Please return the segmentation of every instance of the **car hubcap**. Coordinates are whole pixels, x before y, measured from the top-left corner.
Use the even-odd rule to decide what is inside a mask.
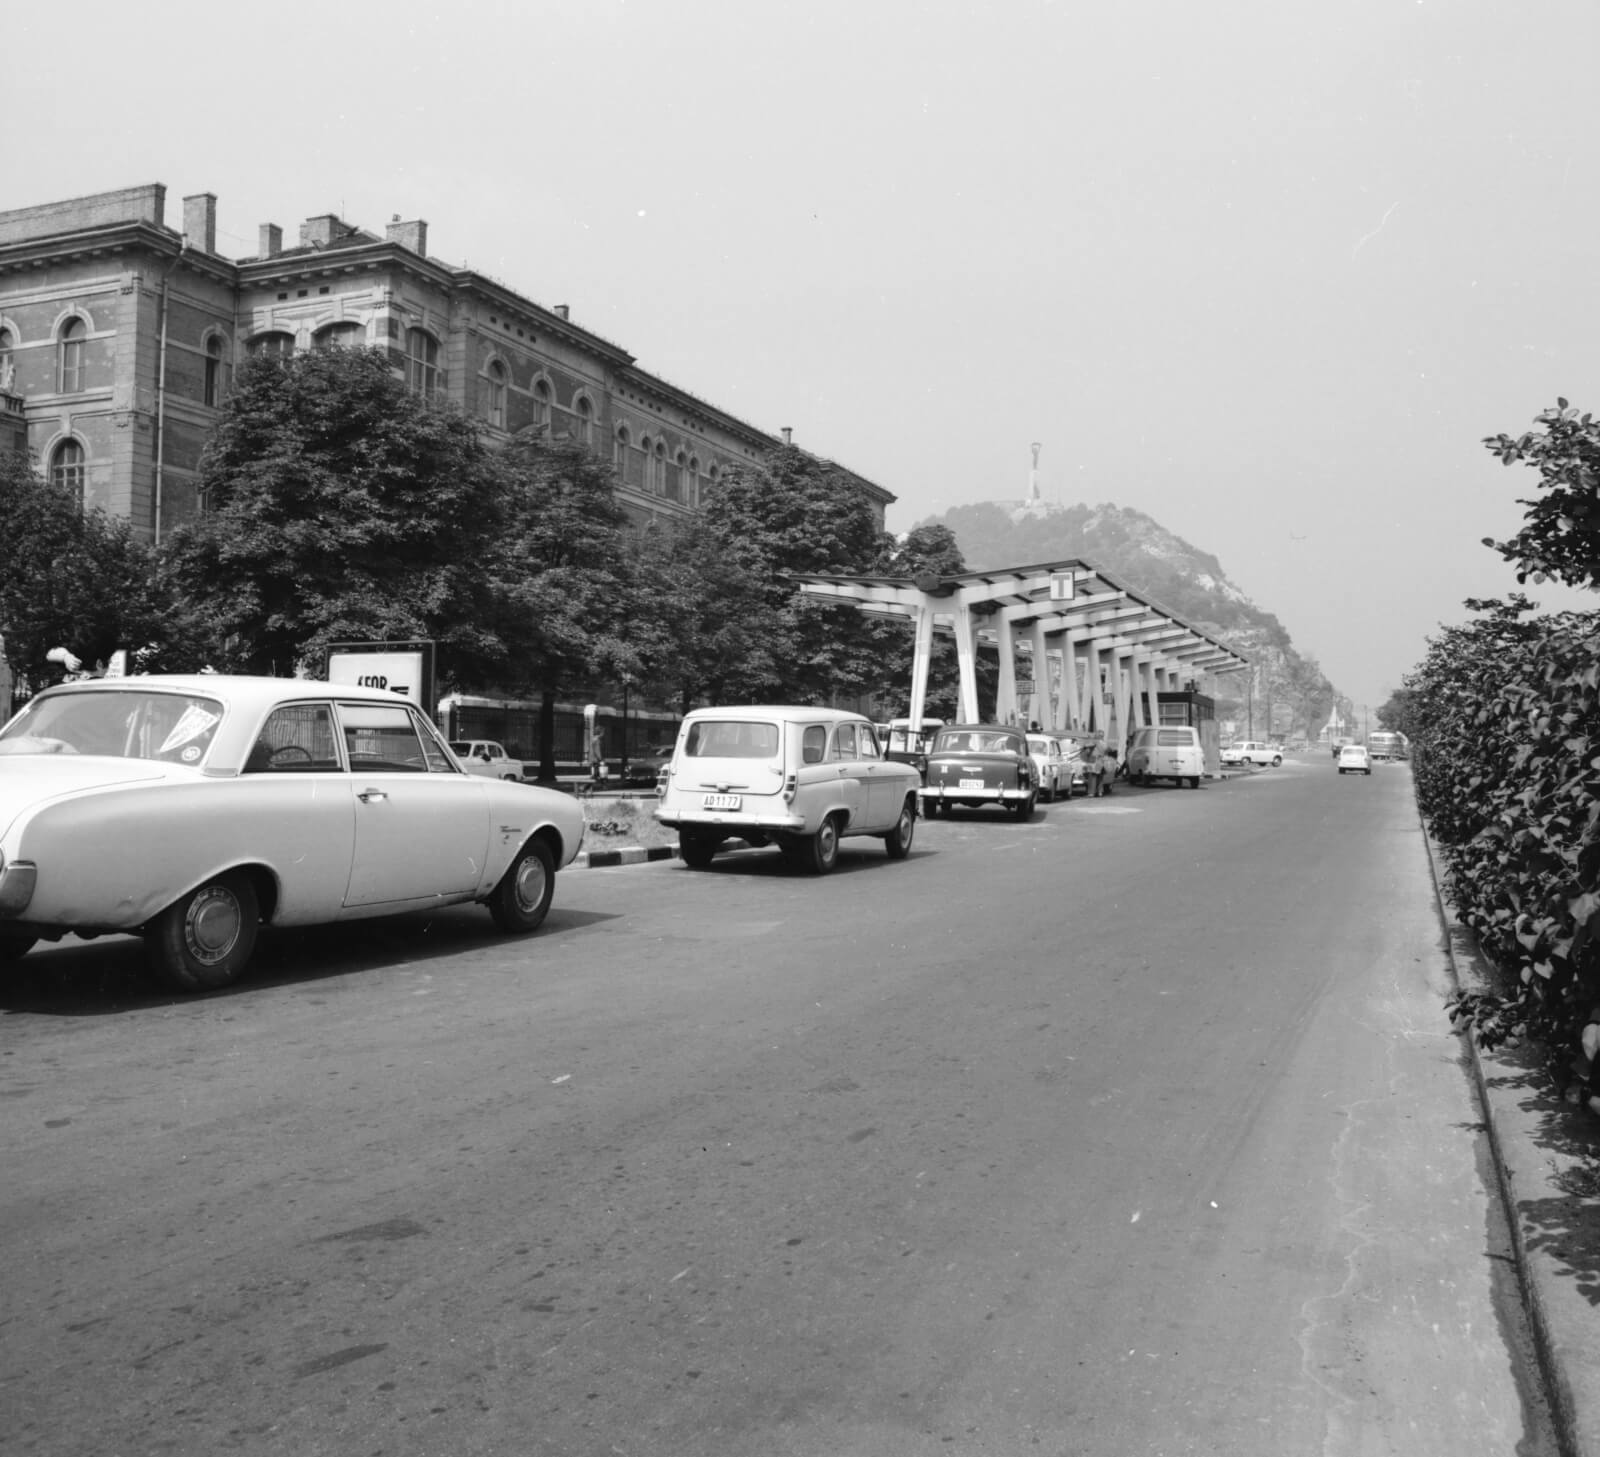
[[[536,857],[529,855],[519,864],[515,880],[515,894],[519,908],[525,912],[531,912],[537,909],[542,901],[545,885],[545,874],[543,865]]]
[[[827,821],[822,828],[819,841],[819,848],[824,859],[831,859],[836,847],[836,833],[832,821]]]
[[[193,899],[185,920],[185,936],[188,952],[198,962],[205,965],[215,965],[224,959],[232,949],[239,935],[242,919],[238,900],[223,886],[210,886]]]

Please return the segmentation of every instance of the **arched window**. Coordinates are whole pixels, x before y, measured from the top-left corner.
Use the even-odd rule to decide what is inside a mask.
[[[687,500],[687,457],[685,452],[680,449],[667,469],[667,485],[664,493],[671,499],[682,502]]]
[[[691,506],[698,506],[699,501],[700,462],[698,456],[691,456],[688,465],[688,472],[685,484],[684,502]]]
[[[533,422],[537,425],[547,424],[550,420],[550,406],[552,394],[549,382],[543,378],[535,379],[532,389],[533,405]]]
[[[318,349],[337,348],[355,348],[364,346],[366,341],[366,330],[363,325],[353,322],[342,322],[329,325],[318,331],[313,339],[313,347]]]
[[[488,424],[494,428],[503,430],[506,426],[506,409],[507,375],[506,367],[500,360],[492,360],[487,367],[483,396],[483,414]]]
[[[657,494],[665,495],[667,491],[667,473],[668,467],[665,443],[658,440],[655,445],[653,462],[654,476],[652,488]]]
[[[229,370],[224,339],[219,335],[213,334],[206,339],[206,353],[204,371],[204,403],[211,407],[219,407],[227,396],[229,385]]]
[[[14,391],[14,357],[15,341],[11,330],[6,327],[0,327],[0,388]]]
[[[407,369],[406,376],[408,388],[425,398],[432,398],[439,388],[438,343],[430,334],[418,327],[407,330],[406,341]]]
[[[280,331],[272,331],[254,336],[247,344],[247,352],[253,357],[257,356],[288,357],[294,353],[294,335]]]
[[[59,443],[52,453],[50,463],[50,475],[52,482],[63,490],[71,492],[81,506],[84,499],[85,473],[85,455],[83,447],[77,440],[70,438]]]
[[[580,394],[574,401],[575,436],[582,444],[591,445],[593,440],[593,405],[587,397]]]
[[[58,336],[58,388],[61,393],[75,393],[85,389],[85,353],[87,334],[87,326],[81,317],[74,316],[64,323]]]

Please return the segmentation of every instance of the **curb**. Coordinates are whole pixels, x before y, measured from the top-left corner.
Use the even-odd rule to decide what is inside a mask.
[[[568,868],[606,868],[672,859],[677,857],[678,849],[676,843],[669,846],[648,847],[632,846],[611,850],[581,851]]]
[[[1600,1138],[1582,1125],[1580,1111],[1563,1103],[1554,1092],[1529,1094],[1531,1085],[1546,1083],[1542,1070],[1544,1050],[1531,1042],[1518,1049],[1485,1051],[1469,1031],[1458,1034],[1469,1057],[1535,1352],[1562,1457],[1600,1457],[1600,1323],[1595,1316],[1600,1295],[1600,1181],[1596,1168]],[[1441,853],[1418,812],[1452,981],[1459,991],[1492,987],[1498,979],[1472,931],[1457,920],[1444,894]],[[1551,1141],[1551,1112],[1560,1125],[1560,1144]]]

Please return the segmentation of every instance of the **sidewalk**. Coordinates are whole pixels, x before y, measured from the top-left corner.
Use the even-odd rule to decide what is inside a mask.
[[[1535,1045],[1486,1051],[1466,1037],[1506,1214],[1517,1253],[1525,1302],[1563,1451],[1573,1457],[1600,1457],[1600,1120],[1587,1110],[1567,1105],[1545,1071],[1546,1053]],[[1440,914],[1447,934],[1446,949],[1456,984],[1466,991],[1492,987],[1497,975],[1479,951],[1474,935],[1457,921],[1441,890],[1442,862],[1424,827]]]

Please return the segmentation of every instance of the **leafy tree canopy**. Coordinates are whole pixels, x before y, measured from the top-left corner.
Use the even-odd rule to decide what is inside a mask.
[[[285,358],[262,357],[245,364],[203,459],[200,486],[207,510],[168,538],[164,552],[169,581],[188,609],[209,628],[215,665],[246,671],[287,673],[335,639],[433,638],[439,645],[441,676],[456,682],[492,680],[505,665],[495,588],[501,543],[511,524],[503,476],[472,424],[456,411],[421,399],[408,391],[380,350],[321,350]]]
[[[153,593],[149,551],[132,537],[127,523],[81,507],[76,495],[41,477],[25,455],[0,452],[0,631],[7,659],[18,674],[39,685],[59,676],[44,656],[53,648],[64,647],[91,666],[121,649],[133,651],[162,643],[168,630]]]
[[[1519,502],[1528,507],[1523,528],[1506,542],[1484,537],[1484,543],[1515,565],[1519,583],[1553,578],[1572,587],[1600,587],[1600,422],[1570,406],[1566,398],[1558,398],[1555,408],[1544,411],[1535,419],[1540,428],[1514,439],[1504,434],[1484,438],[1483,444],[1506,465],[1525,463],[1539,472],[1542,495]]]

